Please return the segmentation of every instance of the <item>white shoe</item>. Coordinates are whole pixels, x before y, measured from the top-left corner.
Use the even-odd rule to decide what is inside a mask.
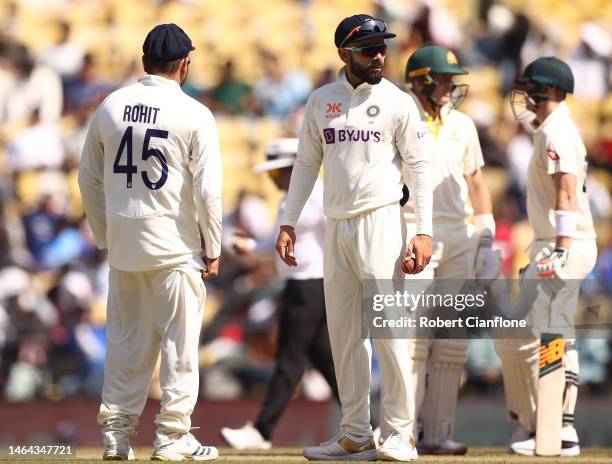
[[[535,437],[525,440],[514,442],[510,444],[510,451],[513,453],[526,456],[535,456]]]
[[[580,455],[580,449],[577,434],[573,426],[564,426],[561,430],[561,446],[560,457],[574,457]],[[527,456],[535,456],[535,436],[533,436],[525,440],[511,443],[510,447],[512,452]]]
[[[258,450],[269,450],[272,446],[270,441],[265,440],[259,431],[248,421],[242,428],[235,429],[227,428],[222,428],[220,432],[223,439],[233,448],[239,450],[251,449]]]
[[[110,461],[135,460],[135,457],[132,449],[127,440],[125,441],[111,445],[106,445],[103,455],[103,460]]]
[[[151,459],[161,461],[173,461],[192,460],[199,461],[212,460],[218,458],[218,450],[214,447],[202,445],[190,432],[185,434],[178,435],[170,441],[155,448]]]
[[[378,460],[403,461],[409,461],[416,460],[418,456],[417,450],[416,450],[414,438],[410,437],[401,437],[398,432],[393,432],[384,442],[378,451]]]
[[[562,427],[561,434],[562,446],[560,455],[564,457],[575,457],[580,455],[580,449],[578,436],[575,428],[571,425],[567,425]]]
[[[335,437],[328,441],[316,446],[304,449],[303,455],[309,460],[327,460],[340,461],[344,460],[357,461],[375,461],[377,457],[376,446],[371,436],[356,436],[343,431]]]

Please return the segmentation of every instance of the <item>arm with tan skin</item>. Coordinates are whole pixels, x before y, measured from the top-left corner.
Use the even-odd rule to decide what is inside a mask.
[[[484,179],[481,169],[477,169],[474,173],[465,176],[468,186],[470,198],[475,215],[486,214],[492,214],[492,203],[489,191]]]
[[[563,267],[566,263],[568,258],[568,251],[570,247],[572,239],[576,229],[576,210],[577,206],[576,191],[576,185],[577,179],[575,175],[562,172],[551,174],[556,194],[555,207],[555,227],[556,231],[555,244],[555,249],[549,254],[543,257],[537,261],[538,275],[542,279],[553,278],[564,278]]]

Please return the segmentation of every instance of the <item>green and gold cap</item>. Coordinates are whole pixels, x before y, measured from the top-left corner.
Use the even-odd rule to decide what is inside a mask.
[[[454,53],[448,49],[444,47],[436,45],[427,45],[416,50],[410,57],[406,65],[405,76],[405,80],[408,81],[413,78],[430,74],[440,74],[461,75],[468,74],[468,71],[460,67],[457,59]]]

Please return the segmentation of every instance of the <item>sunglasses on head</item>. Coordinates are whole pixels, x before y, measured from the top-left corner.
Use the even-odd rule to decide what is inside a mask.
[[[368,57],[376,57],[379,53],[383,56],[385,56],[387,49],[387,45],[382,44],[376,44],[374,45],[368,45],[360,47],[344,47],[344,49],[359,53],[361,56]]]
[[[352,36],[359,32],[385,32],[387,29],[386,25],[383,20],[375,19],[366,19],[363,23],[356,27],[352,29],[349,33],[340,44],[341,49],[345,43],[347,43]]]

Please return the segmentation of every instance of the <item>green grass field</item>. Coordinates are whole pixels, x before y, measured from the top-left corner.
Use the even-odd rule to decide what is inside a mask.
[[[490,463],[501,464],[505,463],[520,464],[544,463],[583,464],[592,463],[597,464],[612,463],[612,449],[585,449],[579,458],[537,458],[509,455],[501,448],[472,448],[466,457],[420,457],[417,463],[464,463],[469,464]],[[224,463],[238,463],[251,464],[269,462],[278,463],[307,462],[302,456],[302,448],[277,448],[264,452],[241,452],[227,448],[219,448],[220,456],[215,462]],[[77,458],[65,460],[45,459],[20,459],[19,462],[34,462],[48,464],[56,462],[60,463],[75,463],[101,461],[102,448],[78,448],[77,453]],[[135,448],[135,453],[138,461],[147,461],[151,454],[151,448]]]

